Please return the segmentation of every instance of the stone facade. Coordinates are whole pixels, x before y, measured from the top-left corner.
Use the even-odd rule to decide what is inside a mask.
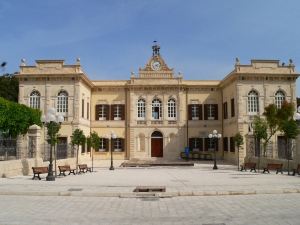
[[[168,66],[160,55],[159,46],[155,45],[153,49],[153,54],[144,68],[140,68],[138,74],[132,73],[129,80],[103,80],[91,81],[86,74],[82,71],[79,58],[75,65],[65,65],[63,60],[37,60],[35,66],[26,66],[24,60],[20,68],[19,76],[20,86],[19,102],[31,106],[34,102],[31,96],[35,90],[38,94],[38,108],[45,112],[50,107],[58,108],[59,100],[58,96],[63,90],[67,95],[67,109],[63,113],[65,120],[60,131],[60,137],[65,137],[68,144],[73,130],[80,127],[87,136],[94,131],[98,133],[101,138],[101,147],[93,153],[96,158],[105,159],[110,157],[109,150],[113,148],[115,159],[161,159],[172,160],[177,159],[187,145],[195,152],[199,152],[198,156],[212,154],[214,146],[207,137],[214,129],[223,135],[217,146],[217,156],[235,164],[239,156],[240,163],[249,158],[255,158],[255,152],[253,148],[253,137],[251,124],[255,115],[262,115],[264,107],[271,103],[279,104],[283,99],[296,104],[296,80],[299,75],[296,71],[292,61],[287,65],[282,64],[277,60],[251,60],[251,64],[242,66],[237,58],[233,71],[222,80],[184,80],[182,74],[175,74]],[[245,138],[245,143],[238,154],[236,149],[232,145],[232,138],[239,131]],[[268,158],[278,159],[278,133],[272,140]],[[42,148],[46,149],[44,130],[40,140]],[[82,151],[81,157],[88,157],[90,154],[85,147]],[[117,137],[113,142],[109,139],[113,131]]]

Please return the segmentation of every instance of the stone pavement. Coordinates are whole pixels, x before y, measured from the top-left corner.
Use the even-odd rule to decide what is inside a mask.
[[[219,165],[219,170],[212,170],[212,163],[197,164],[193,167],[165,167],[129,168],[117,167],[112,171],[108,170],[109,161],[96,161],[96,166],[93,173],[89,173],[78,175],[72,175],[64,177],[58,177],[55,182],[45,181],[46,174],[42,174],[43,180],[31,180],[32,176],[20,176],[8,178],[0,178],[0,195],[54,196],[113,197],[122,197],[127,198],[134,197],[157,196],[161,197],[184,196],[204,196],[227,195],[242,195],[265,194],[294,193],[300,193],[300,176],[292,176],[277,174],[273,171],[269,174],[256,173],[252,172],[238,172],[236,166],[228,165]],[[162,193],[136,193],[132,191],[138,186],[166,186],[166,192]],[[121,163],[116,161],[116,165]]]

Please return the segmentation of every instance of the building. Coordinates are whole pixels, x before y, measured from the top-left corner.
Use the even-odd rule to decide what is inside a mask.
[[[18,76],[20,82],[19,95],[19,102],[46,112],[49,107],[55,107],[58,113],[62,114],[65,118],[59,137],[60,141],[58,148],[67,156],[71,156],[70,137],[76,128],[82,129],[87,136],[92,132],[97,132],[101,138],[100,149],[96,149],[94,154],[95,158],[103,159],[108,158],[110,149],[114,150],[114,157],[118,159],[161,159],[171,160],[178,159],[186,146],[193,150],[193,157],[198,158],[210,158],[215,146],[217,150],[217,157],[233,163],[239,158],[240,162],[257,157],[255,149],[252,128],[253,119],[255,115],[262,115],[265,106],[274,102],[279,108],[284,100],[296,103],[296,80],[299,75],[295,70],[291,59],[288,65],[280,64],[279,60],[251,60],[250,65],[241,65],[237,58],[233,70],[222,80],[184,80],[182,74],[175,74],[173,69],[169,68],[160,53],[160,46],[156,44],[152,48],[152,55],[144,68],[140,68],[138,74],[131,73],[129,80],[101,80],[93,81],[82,71],[79,58],[74,65],[65,65],[63,60],[37,60],[35,66],[29,66],[22,62]],[[270,143],[265,154],[268,159],[279,160],[285,158],[281,135],[277,134]],[[245,138],[244,144],[238,153],[234,146],[233,137],[239,131]],[[40,157],[46,158],[48,145],[44,141],[46,137],[43,128],[40,142],[41,150]],[[216,145],[207,135],[216,129],[223,136]],[[81,157],[89,157],[90,149],[84,146],[81,150]],[[117,135],[116,139],[110,141],[111,131]]]

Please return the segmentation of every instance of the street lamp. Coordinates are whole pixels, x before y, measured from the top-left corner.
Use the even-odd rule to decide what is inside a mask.
[[[214,164],[213,168],[214,170],[218,169],[216,159],[217,144],[218,138],[219,140],[222,136],[221,134],[216,131],[218,130],[213,130],[213,132],[208,135],[208,137],[211,141],[212,139],[214,143]]]
[[[113,140],[117,138],[115,137],[117,137],[115,133],[111,132],[111,164],[109,170],[114,170],[113,161]]]
[[[48,143],[50,144],[50,157],[49,161],[50,161],[49,165],[48,174],[46,178],[47,181],[55,181],[55,177],[53,174],[53,164],[52,151],[53,147],[56,142],[56,136],[60,128],[61,123],[64,121],[64,117],[61,115],[56,115],[56,110],[53,108],[49,108],[47,112],[47,115],[42,115],[41,120],[41,121],[47,128],[47,133],[49,137]]]

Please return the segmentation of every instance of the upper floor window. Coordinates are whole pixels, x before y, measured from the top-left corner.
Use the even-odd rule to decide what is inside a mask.
[[[200,104],[191,104],[189,105],[188,106],[188,114],[189,120],[202,120],[202,105]]]
[[[121,120],[121,106],[119,105],[114,105],[114,110],[113,111],[114,115],[113,116],[114,120]]]
[[[275,95],[275,104],[277,108],[281,108],[283,103],[285,100],[285,94],[281,91],[277,91]]]
[[[107,144],[108,140],[109,139],[104,138],[100,138],[99,141],[99,151],[104,152],[102,151],[107,151],[108,149],[108,142]]]
[[[123,151],[124,147],[123,149],[124,145],[123,147],[124,143],[124,140],[121,138],[115,138],[117,139],[113,139],[113,150],[116,151]]]
[[[156,98],[152,101],[152,119],[157,120],[161,120],[162,118],[162,104],[160,100]]]
[[[137,118],[141,120],[144,120],[145,118],[146,111],[145,104],[146,104],[144,99],[139,99],[137,105]]]
[[[57,97],[57,112],[62,113],[67,113],[68,111],[68,93],[65,91],[60,91]]]
[[[168,118],[171,119],[176,119],[176,101],[173,99],[169,99],[168,102]]]
[[[218,120],[218,104],[205,104],[204,107],[204,119],[207,120]]]
[[[40,109],[40,93],[37,91],[32,91],[30,95],[30,107],[36,109]]]
[[[100,105],[96,105],[96,118],[94,119],[99,120],[108,120],[109,106],[107,105],[102,104]]]
[[[248,97],[248,113],[250,114],[254,114],[259,112],[259,102],[258,93],[255,91],[253,90],[249,92]]]

